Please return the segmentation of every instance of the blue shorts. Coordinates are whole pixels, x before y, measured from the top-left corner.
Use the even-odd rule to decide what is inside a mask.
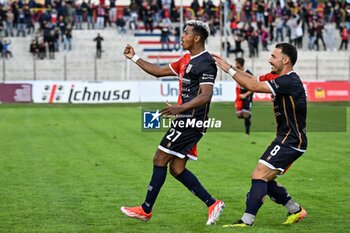
[[[272,142],[270,146],[269,146],[261,157],[259,161],[259,163],[261,163],[273,170],[279,170],[283,173],[282,174],[286,172],[288,168],[292,165],[292,163],[300,157],[304,152],[302,151],[297,150],[289,146],[276,142]]]

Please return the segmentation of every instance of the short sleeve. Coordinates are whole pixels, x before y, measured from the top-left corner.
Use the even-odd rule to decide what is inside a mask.
[[[270,72],[271,73],[268,73],[264,75],[258,76],[258,81],[260,82],[276,79],[278,76],[278,74],[274,74]]]
[[[178,76],[180,72],[180,66],[182,58],[177,61],[169,64],[169,66],[173,73]]]
[[[209,64],[208,64],[204,67],[203,68],[200,73],[199,79],[199,83],[202,84],[210,84],[214,85],[217,74],[217,68],[214,62],[213,62]]]
[[[288,75],[284,75],[272,80],[270,80],[266,81],[266,82],[271,90],[272,94],[274,95],[281,94],[288,95],[292,95],[293,93],[293,85],[294,87],[293,79]]]
[[[181,75],[183,75],[184,67],[188,64],[191,58],[190,54],[188,53],[187,53],[177,61],[169,64],[169,66],[173,73],[178,76]]]

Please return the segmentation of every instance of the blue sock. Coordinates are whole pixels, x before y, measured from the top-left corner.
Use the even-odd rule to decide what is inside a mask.
[[[252,183],[250,191],[247,194],[246,204],[246,208],[245,213],[250,213],[248,214],[256,215],[260,207],[262,206],[263,202],[263,198],[266,196],[267,192],[267,182],[263,180],[257,179],[252,179]]]
[[[155,166],[153,168],[153,172],[150,183],[149,184],[147,193],[145,201],[142,205],[143,210],[147,213],[150,213],[161,188],[165,181],[167,173],[167,167],[163,167]]]
[[[209,194],[201,184],[194,174],[192,174],[189,170],[185,169],[182,173],[175,177],[178,180],[185,186],[195,195],[203,201],[208,207],[215,203],[216,200]]]
[[[271,181],[267,183],[267,193],[271,200],[277,203],[282,205],[286,205],[286,204],[291,198],[287,192],[287,190],[282,186],[278,185],[276,181]]]

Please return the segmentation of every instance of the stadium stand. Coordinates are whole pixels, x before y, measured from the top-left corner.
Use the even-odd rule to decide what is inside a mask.
[[[155,27],[152,33],[143,26],[145,21],[144,14],[149,7],[145,1],[142,6],[135,6],[135,2],[131,1],[130,7],[118,7],[117,15],[123,14],[132,27],[126,34],[119,34],[115,25],[106,23],[106,28],[98,30],[86,30],[88,25],[84,22],[82,28],[85,30],[76,30],[73,25],[72,38],[72,51],[63,51],[63,43],[59,43],[59,52],[55,53],[55,58],[33,59],[33,55],[29,51],[30,42],[39,34],[32,34],[25,37],[4,37],[11,40],[10,48],[14,58],[3,59],[0,63],[0,81],[17,80],[147,80],[154,79],[136,68],[121,55],[125,45],[129,43],[133,45],[139,55],[157,64],[164,65],[179,58],[185,52],[163,50],[160,41],[161,30]],[[342,11],[343,18],[338,19],[335,13],[332,17],[327,13],[329,9],[336,10],[338,6],[334,5],[320,4],[314,7],[306,1],[303,6],[291,5],[291,1],[286,1],[285,7],[275,6],[277,10],[273,14],[280,15],[286,18],[286,24],[293,24],[293,12],[299,11],[300,16],[308,15],[311,21],[321,20],[322,26],[327,26],[326,21],[333,21],[337,30],[329,29],[322,32],[328,45],[327,35],[335,38],[335,47],[320,51],[308,48],[309,37],[305,31],[302,37],[303,45],[299,52],[299,59],[295,68],[304,80],[350,80],[350,53],[345,50],[338,50],[341,40],[339,31],[341,27],[350,26],[350,5],[345,2]],[[259,57],[249,57],[251,36],[259,25],[258,9],[253,3],[253,8],[246,10],[238,9],[238,2],[233,0],[230,3],[231,30],[242,28],[246,38],[242,42],[242,47],[245,52],[244,56],[247,66],[256,74],[269,72],[269,66],[266,62],[270,52],[262,50],[259,44]],[[218,27],[217,23],[218,9],[208,1],[207,6],[203,6],[198,12],[203,18],[208,20],[214,34],[209,37],[207,48],[214,53],[222,54],[222,48],[223,38],[217,32]],[[102,45],[102,59],[95,59],[96,48],[93,40],[99,32],[104,38]],[[169,18],[166,5],[153,16],[163,22]],[[187,5],[184,16],[188,18],[194,17],[196,12]],[[174,18],[178,17],[178,8],[171,7],[170,16]],[[41,25],[40,15],[33,14],[33,19],[37,21],[36,30]],[[272,1],[266,0],[265,11],[270,13]],[[231,45],[236,44],[230,30],[228,38]],[[267,42],[267,49],[271,50],[276,42]],[[174,32],[174,28],[180,24],[178,22],[170,24],[171,31]],[[173,48],[174,36],[170,35],[170,48]],[[48,13],[53,17],[54,13],[38,9],[34,12],[42,11]],[[274,19],[268,19],[270,24],[275,22]],[[286,30],[284,41],[288,41]],[[230,59],[234,60],[234,54],[230,54]],[[220,75],[220,79],[224,80],[228,78]],[[132,24],[134,16],[137,24]],[[247,17],[252,12],[251,19]],[[80,8],[77,4],[75,11]],[[138,12],[132,9],[138,9]],[[104,7],[108,10],[108,6]],[[293,30],[289,33],[293,34]]]

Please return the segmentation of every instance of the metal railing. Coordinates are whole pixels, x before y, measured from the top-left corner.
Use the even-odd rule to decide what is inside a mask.
[[[144,71],[128,60],[121,57],[116,58],[107,56],[97,59],[93,56],[65,53],[67,54],[59,54],[56,58],[51,60],[46,58],[42,60],[35,57],[15,58],[2,59],[0,63],[0,67],[2,75],[1,80],[5,82],[21,80],[59,80],[64,81],[75,80],[98,81],[124,81],[153,79],[151,75],[146,74]],[[334,57],[329,57],[315,54],[315,56],[306,58],[300,57],[295,67],[295,69],[304,80],[350,80],[350,54],[346,55]],[[269,70],[269,66],[265,58],[255,59],[246,58],[246,67],[253,71],[255,75],[267,73]],[[219,75],[217,80],[225,80],[227,77]],[[162,62],[159,58],[157,61]],[[234,58],[230,58],[231,62]],[[337,55],[337,53],[332,54]]]

